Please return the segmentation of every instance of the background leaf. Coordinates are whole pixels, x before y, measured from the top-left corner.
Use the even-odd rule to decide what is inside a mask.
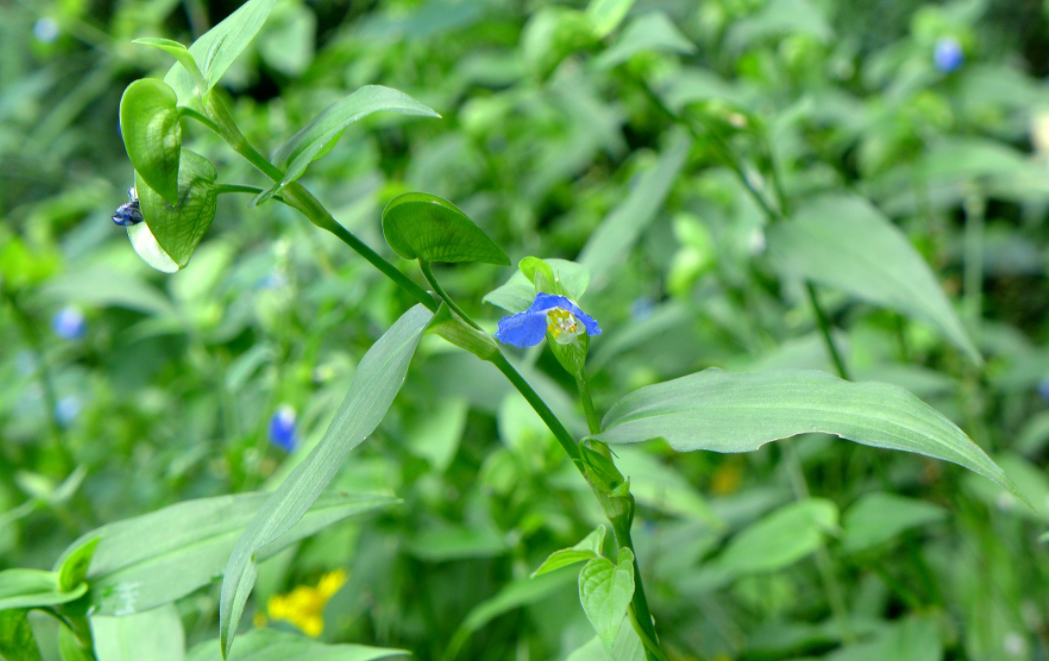
[[[846,510],[843,520],[844,532],[842,542],[842,551],[855,552],[871,548],[894,538],[903,532],[912,528],[925,526],[944,520],[948,514],[944,509],[934,504],[889,493],[874,492],[863,496]]]
[[[169,604],[150,610],[123,617],[91,616],[91,625],[95,651],[98,661],[141,661],[145,659],[152,661],[182,661],[185,657],[185,643],[182,622],[175,604]]]
[[[231,661],[369,661],[396,656],[409,656],[408,651],[347,644],[331,645],[308,639],[300,635],[269,629],[255,629],[241,636],[236,651],[229,657]],[[221,661],[222,657],[218,641],[212,640],[197,645],[189,653],[186,661]]]
[[[712,563],[717,569],[726,571],[733,575],[742,575],[775,571],[791,565],[812,553],[821,546],[825,535],[834,532],[837,526],[838,510],[832,501],[811,498],[787,505],[762,518],[733,537],[725,549]]]

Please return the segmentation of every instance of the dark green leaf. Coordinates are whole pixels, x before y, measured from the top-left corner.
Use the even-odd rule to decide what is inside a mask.
[[[294,634],[268,629],[255,629],[241,636],[237,649],[230,657],[230,661],[371,661],[392,656],[409,655],[408,651],[347,644],[328,645]],[[190,651],[186,661],[221,661],[222,657],[218,641],[214,640],[199,644]]]
[[[274,154],[274,163],[286,173],[280,185],[285,185],[300,177],[310,163],[318,157],[351,124],[373,113],[381,111],[391,111],[403,114],[440,117],[435,111],[397,90],[377,85],[369,85],[359,89],[348,97],[328,107],[280,147]]]
[[[957,463],[1015,492],[1014,486],[999,467],[949,419],[902,388],[880,383],[851,383],[822,372],[806,370],[781,370],[749,374],[733,374],[710,368],[702,372],[640,389],[620,400],[610,409],[603,422],[603,431],[593,437],[610,444],[641,442],[664,437],[677,451],[749,452],[773,441],[804,433],[818,432],[836,435],[865,445],[913,452]]]
[[[769,254],[791,273],[812,281],[841,289],[859,298],[894,310],[937,327],[952,342],[976,362],[980,362],[979,354],[931,270],[904,235],[876,209],[863,199],[835,194],[809,203],[794,213],[790,220],[773,226],[767,233]]]
[[[180,268],[187,265],[192,253],[215,218],[217,193],[213,185],[217,176],[214,167],[207,159],[188,150],[183,150],[178,177],[178,197],[175,205],[169,204],[147,184],[140,174],[136,172],[136,186],[145,223],[129,227],[129,236],[133,229],[146,225],[160,248]]]
[[[121,99],[119,120],[124,143],[133,167],[149,187],[156,191],[169,203],[174,204],[178,201],[179,177],[179,167],[182,139],[182,134],[176,94],[166,83],[155,79],[140,79],[128,86]]]
[[[255,581],[257,554],[291,528],[301,519],[339,469],[346,455],[367,438],[383,418],[400,388],[419,341],[434,315],[420,303],[408,311],[368,350],[358,366],[348,393],[320,442],[275,491],[238,540],[224,572],[220,606],[220,635],[224,657],[229,655],[242,612]]]
[[[233,13],[194,42],[188,50],[198,65],[202,66],[205,87],[198,90],[198,83],[183,65],[174,65],[163,79],[176,91],[180,104],[188,104],[198,94],[205,95],[218,81],[239,55],[249,44],[261,28],[273,7],[275,0],[250,0]]]
[[[187,501],[141,516],[106,525],[87,534],[63,553],[56,566],[61,567],[93,539],[99,540],[86,577],[91,586],[88,598],[98,615],[125,615],[150,609],[175,600],[219,578],[227,560],[244,529],[270,497],[267,493],[248,493]],[[386,496],[328,494],[320,498],[296,526],[257,553],[257,560],[263,560],[291,544],[350,516],[392,504],[396,500]]]
[[[425,262],[476,262],[503,265],[510,265],[509,258],[471,219],[451,203],[438,197],[424,193],[408,193],[398,196],[389,202],[382,214],[383,233],[388,243],[398,255],[406,259],[418,259]]]

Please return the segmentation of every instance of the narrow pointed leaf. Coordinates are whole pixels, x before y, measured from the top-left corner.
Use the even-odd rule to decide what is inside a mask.
[[[183,44],[172,40],[160,38],[141,38],[133,40],[134,44],[149,46],[163,50],[173,56],[186,69],[197,88],[202,90],[207,88],[206,81],[193,56]]]
[[[94,540],[98,543],[85,576],[91,587],[87,598],[98,615],[126,615],[154,608],[182,597],[220,577],[231,552],[244,529],[271,496],[265,493],[244,493],[182,502],[148,514],[102,526],[73,543],[60,557],[55,567],[65,567]],[[319,499],[297,525],[256,554],[259,560],[269,557],[291,544],[350,516],[370,511],[396,502],[395,498],[379,495],[326,494]]]
[[[128,86],[121,99],[119,118],[122,136],[130,160],[136,171],[150,188],[156,191],[169,203],[176,204],[178,196],[178,180],[182,135],[176,94],[172,88],[160,80],[152,79],[140,79]]]
[[[204,95],[214,86],[243,50],[247,47],[264,24],[272,9],[275,0],[249,0],[236,11],[195,41],[188,50],[197,64],[201,66],[205,87],[198,90],[198,82],[180,63],[170,68],[164,80],[176,91],[180,104],[189,104],[197,94]]]
[[[833,194],[817,200],[799,209],[790,220],[771,227],[767,236],[769,253],[777,264],[791,273],[812,281],[840,289],[865,301],[894,310],[938,328],[948,340],[964,351],[969,358],[980,363],[980,355],[929,267],[901,231],[864,199]]]
[[[361,360],[348,393],[320,442],[275,491],[238,540],[225,569],[220,602],[220,638],[224,657],[229,655],[244,606],[255,582],[257,554],[298,522],[338,471],[346,455],[367,438],[382,420],[401,386],[419,341],[434,315],[420,304],[407,311],[372,347]]]
[[[609,410],[597,439],[611,444],[634,443],[662,437],[677,451],[749,452],[773,441],[804,433],[828,433],[869,446],[913,452],[959,464],[1017,493],[1015,488],[1000,468],[949,419],[901,387],[880,383],[851,383],[822,372],[807,370],[781,370],[758,373],[734,374],[715,369],[708,370],[641,389],[624,397]]]
[[[162,196],[152,189],[140,174],[136,172],[136,187],[145,223],[162,251],[180,268],[186,266],[194,250],[212,223],[216,210],[217,193],[213,184],[217,176],[214,166],[205,158],[188,150],[183,150],[178,176],[178,197],[174,205],[168,203]]]
[[[606,654],[610,653],[628,609],[634,593],[634,556],[630,548],[620,548],[616,564],[606,558],[597,558],[590,561],[584,566],[579,576],[579,594],[583,609],[603,644]]]
[[[282,145],[274,154],[274,163],[286,173],[280,185],[285,185],[301,176],[310,163],[331,148],[333,142],[349,125],[370,114],[381,111],[391,111],[403,114],[436,117],[441,117],[436,112],[401,92],[382,86],[370,85],[361,88],[346,98],[331,105]]]
[[[424,193],[408,193],[399,196],[390,201],[383,211],[382,222],[384,235],[391,248],[404,259],[417,259],[427,262],[476,262],[503,265],[510,265],[509,257],[465,213],[444,199]]]
[[[550,555],[532,575],[534,577],[580,562],[596,558],[601,556],[606,530],[604,526],[600,526],[573,547],[556,551]]]
[[[349,644],[328,645],[296,634],[269,629],[256,629],[241,636],[237,649],[230,657],[231,661],[372,661],[389,657],[410,655],[408,651]],[[187,657],[187,661],[221,661],[222,657],[217,641],[207,641],[194,647]]]

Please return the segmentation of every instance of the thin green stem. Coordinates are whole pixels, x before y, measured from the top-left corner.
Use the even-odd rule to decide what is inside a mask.
[[[640,568],[634,547],[629,527],[613,524],[617,543],[620,548],[630,548],[633,554],[634,579],[635,587],[631,605],[633,610],[634,616],[632,623],[636,623],[639,635],[643,640],[648,639],[645,645],[646,657],[651,661],[665,661],[666,658],[659,645],[645,591]]]
[[[470,316],[465,313],[443,289],[433,274],[429,263],[421,259],[419,261],[420,270],[427,282],[432,286],[434,291],[439,295],[455,314],[468,324],[477,330],[483,330]]]
[[[585,375],[577,375],[576,381],[587,422],[590,435],[600,433],[600,422],[596,412]]]
[[[986,206],[983,196],[975,189],[966,195],[963,205],[965,216],[964,239],[964,256],[963,275],[964,303],[969,329],[974,341],[978,341],[979,329],[982,310],[984,226]]]
[[[192,108],[185,106],[179,107],[180,116],[188,117],[195,120],[212,130],[217,134],[222,135],[222,130],[217,124],[204,114]]]
[[[823,340],[834,365],[840,377],[846,380],[850,380],[849,374],[847,370],[844,362],[832,338],[829,319],[819,301],[815,286],[810,282],[806,282],[806,289],[809,300],[813,308]]]
[[[822,543],[816,550],[816,561],[818,570],[830,603],[831,609],[841,631],[843,640],[848,643],[854,642],[855,638],[852,630],[840,585],[834,573],[833,566],[829,553]],[[781,443],[792,488],[797,500],[804,500],[811,496],[801,463],[792,440],[786,440]]]

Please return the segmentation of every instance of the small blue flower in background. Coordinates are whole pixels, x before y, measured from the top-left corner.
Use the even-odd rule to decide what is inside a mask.
[[[1038,385],[1037,390],[1040,396],[1047,402],[1049,402],[1049,377],[1045,377]]]
[[[526,311],[506,317],[499,321],[495,338],[503,343],[523,348],[538,345],[548,332],[558,344],[571,344],[582,333],[592,336],[599,335],[601,331],[596,321],[582,311],[566,297],[543,293],[538,293],[533,303]]]
[[[268,432],[270,442],[288,452],[293,451],[297,444],[296,421],[296,413],[293,407],[283,405],[274,412],[269,421]]]
[[[70,395],[62,398],[55,404],[55,417],[58,423],[63,427],[68,427],[75,419],[80,412],[82,407],[80,399],[74,395]]]
[[[34,25],[33,30],[34,37],[42,43],[49,44],[57,40],[60,33],[60,29],[58,25],[52,18],[40,18]]]
[[[936,68],[941,72],[946,74],[954,72],[964,64],[965,58],[961,45],[954,37],[943,37],[937,40],[934,50],[934,63]]]
[[[78,308],[72,306],[68,306],[58,311],[52,319],[52,328],[56,335],[66,340],[73,341],[80,339],[86,334],[87,328],[83,312]]]
[[[656,307],[655,300],[647,296],[640,296],[631,303],[630,309],[630,313],[634,321],[638,322],[642,322],[650,318],[654,312]]]

